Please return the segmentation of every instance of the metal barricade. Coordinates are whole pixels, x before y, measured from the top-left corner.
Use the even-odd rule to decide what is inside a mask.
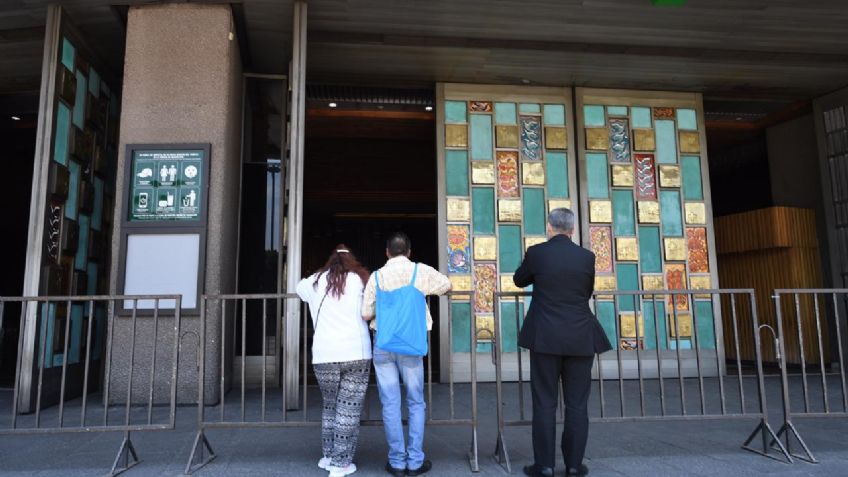
[[[20,323],[14,383],[11,395],[1,401],[3,406],[10,405],[10,419],[0,418],[0,434],[50,434],[80,432],[123,432],[123,438],[109,475],[116,475],[136,465],[140,460],[131,440],[131,432],[174,429],[179,351],[181,295],[91,295],[82,296],[0,297],[0,330],[8,308],[20,308]],[[160,349],[160,340],[170,336],[173,343],[170,358]],[[156,372],[166,376],[167,385],[157,384]],[[139,340],[139,335],[149,331],[155,339]],[[121,340],[122,354],[115,351],[117,338]],[[116,337],[116,327],[129,330]],[[145,380],[135,377],[146,372]],[[168,329],[160,324],[166,320]],[[117,362],[123,370],[116,370]]]
[[[812,417],[848,416],[848,389],[846,385],[844,332],[848,289],[776,289],[773,295],[779,352],[776,358],[780,369],[782,389],[783,423],[778,432],[784,446],[792,456],[811,463],[818,462],[793,423],[793,418]],[[792,451],[795,442],[802,449],[801,455]],[[791,393],[800,383],[800,396]],[[789,367],[797,371],[790,376]]]
[[[196,472],[217,457],[207,435],[207,430],[219,428],[260,428],[321,427],[321,396],[316,384],[311,384],[309,378],[309,346],[311,342],[312,326],[307,307],[296,294],[239,294],[233,295],[204,295],[201,302],[199,374],[198,383],[197,432],[185,469],[187,475]],[[469,401],[470,415],[459,417],[455,407],[456,395],[453,367],[449,362],[447,390],[449,409],[441,409],[434,417],[434,387],[441,391],[445,384],[433,384],[433,356],[440,351],[430,346],[426,362],[426,383],[427,425],[468,426],[471,431],[471,443],[468,455],[470,468],[474,472],[479,471],[477,448],[477,396],[476,363],[472,352],[470,364]],[[248,385],[245,374],[247,321],[253,317],[261,318],[263,338],[269,336],[267,327],[272,320],[277,338],[274,345],[281,348],[277,365],[272,375],[280,379],[277,387],[267,379],[267,339],[262,341],[262,367],[257,389]],[[369,426],[382,425],[382,420],[371,418],[371,397],[377,389],[368,389],[360,425]],[[300,343],[296,363],[290,363],[282,340],[296,332]],[[451,293],[441,297],[429,297],[428,306],[432,304],[432,300],[441,298],[440,305],[448,307],[448,329],[452,329]],[[207,370],[207,355],[213,345],[220,355],[213,373]],[[297,329],[291,330],[286,318],[289,307],[297,307],[299,314]],[[297,389],[290,389],[287,373],[291,369],[297,369],[299,374]],[[232,347],[236,329],[240,329],[240,351]],[[476,329],[473,325],[469,337],[472,349],[476,346]],[[234,358],[241,356],[241,369],[230,371]],[[214,336],[208,336],[208,327],[215,322]],[[209,399],[210,386],[214,386],[216,395]],[[228,397],[235,394],[234,402]]]
[[[596,356],[592,375],[597,387],[597,400],[590,400],[590,422],[660,421],[664,420],[755,419],[760,422],[741,447],[747,450],[774,458],[770,451],[777,436],[768,423],[766,397],[755,294],[753,289],[695,290],[595,291],[590,304],[614,346],[612,351]],[[529,352],[518,347],[514,341],[523,322],[522,300],[533,296],[528,292],[497,292],[495,296],[494,319],[494,352],[496,381],[498,434],[494,457],[510,473],[511,467],[505,433],[507,426],[530,426],[525,398],[529,358]],[[753,370],[746,370],[740,352],[743,337],[750,340],[757,358]],[[511,380],[504,377],[505,353],[510,354],[516,367]],[[792,461],[787,451],[779,441],[775,446],[784,460]],[[735,359],[725,360],[725,342],[732,346]],[[502,316],[502,304],[511,304],[513,316]],[[562,422],[564,414],[563,403],[560,398],[557,422]],[[759,437],[762,442],[755,447],[751,444]],[[511,343],[505,343],[504,336],[510,337]],[[507,386],[517,394],[507,393]],[[735,368],[731,373],[728,364]]]

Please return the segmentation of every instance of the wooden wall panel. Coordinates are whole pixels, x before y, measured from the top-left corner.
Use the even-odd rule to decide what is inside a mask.
[[[782,207],[775,207],[716,218],[715,224],[719,279],[722,288],[755,288],[760,323],[776,326],[776,309],[772,294],[776,288],[816,288],[822,286],[821,267],[817,243],[814,210]],[[818,363],[819,357],[816,323],[816,307],[811,297],[800,296],[797,305],[792,296],[781,299],[781,311],[783,316],[787,358],[789,363],[801,363],[798,333],[799,326],[803,339],[805,360]],[[753,332],[749,304],[736,304],[740,343],[739,356],[746,361],[754,361]],[[725,344],[728,359],[735,359],[737,354],[731,331],[733,326],[730,300],[723,300],[722,306],[725,329]],[[828,307],[820,300],[819,307],[825,362],[829,361],[827,314]],[[769,332],[762,332],[764,361],[777,361]]]

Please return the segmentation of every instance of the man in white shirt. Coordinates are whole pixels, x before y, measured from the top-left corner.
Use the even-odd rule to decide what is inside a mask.
[[[423,445],[426,417],[425,410],[423,357],[394,353],[382,350],[374,346],[373,360],[382,407],[383,422],[389,449],[386,471],[397,477],[406,475],[415,476],[428,472],[432,467],[432,463],[424,458]],[[388,260],[383,267],[371,275],[365,287],[362,308],[363,319],[370,320],[376,316],[376,286],[375,275],[379,274],[380,290],[390,291],[409,285],[413,277],[416,264],[409,260],[411,252],[411,242],[404,233],[399,232],[392,235],[387,242],[386,253]],[[451,283],[447,276],[424,264],[418,264],[413,286],[425,295],[442,295],[451,289]],[[400,382],[401,376],[407,393],[407,404],[409,419],[409,444],[405,445],[400,404],[401,400]],[[432,328],[432,319],[427,309],[427,330]],[[392,319],[383,316],[381,320]]]

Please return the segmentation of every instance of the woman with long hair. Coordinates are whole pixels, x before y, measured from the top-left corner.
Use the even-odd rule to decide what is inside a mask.
[[[322,457],[318,463],[319,467],[328,471],[330,477],[341,477],[354,473],[357,469],[353,462],[359,431],[361,410],[369,380],[371,353],[370,336],[366,324],[361,318],[361,296],[370,274],[343,243],[333,250],[324,266],[314,274],[300,281],[295,290],[302,300],[308,303],[312,318],[314,331],[312,350],[314,371],[323,397],[322,426]]]

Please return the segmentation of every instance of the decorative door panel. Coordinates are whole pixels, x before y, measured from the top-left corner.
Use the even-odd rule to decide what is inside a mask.
[[[596,253],[596,290],[660,290],[717,288],[714,243],[701,96],[690,94],[587,89],[577,88],[577,131],[580,154],[581,208],[590,212],[583,215],[583,242]],[[595,310],[611,342],[624,349],[693,349],[693,322],[697,327],[698,344],[704,349],[716,349],[716,336],[721,330],[717,308],[710,296],[694,294],[692,303],[688,296],[658,297],[656,301],[600,295]]]
[[[442,328],[442,334],[452,333],[452,353],[470,353],[469,338],[473,319],[477,323],[478,352],[491,350],[494,307],[493,291],[518,291],[511,279],[527,248],[546,239],[546,217],[549,210],[559,207],[571,208],[577,201],[571,97],[570,89],[449,84],[439,84],[438,91],[439,190],[441,269],[450,276],[455,291],[476,290],[474,299],[467,302],[455,301],[453,305],[453,329]],[[512,301],[501,303],[502,328],[504,352],[517,352],[516,315],[520,323],[529,300],[520,300],[518,306]]]

